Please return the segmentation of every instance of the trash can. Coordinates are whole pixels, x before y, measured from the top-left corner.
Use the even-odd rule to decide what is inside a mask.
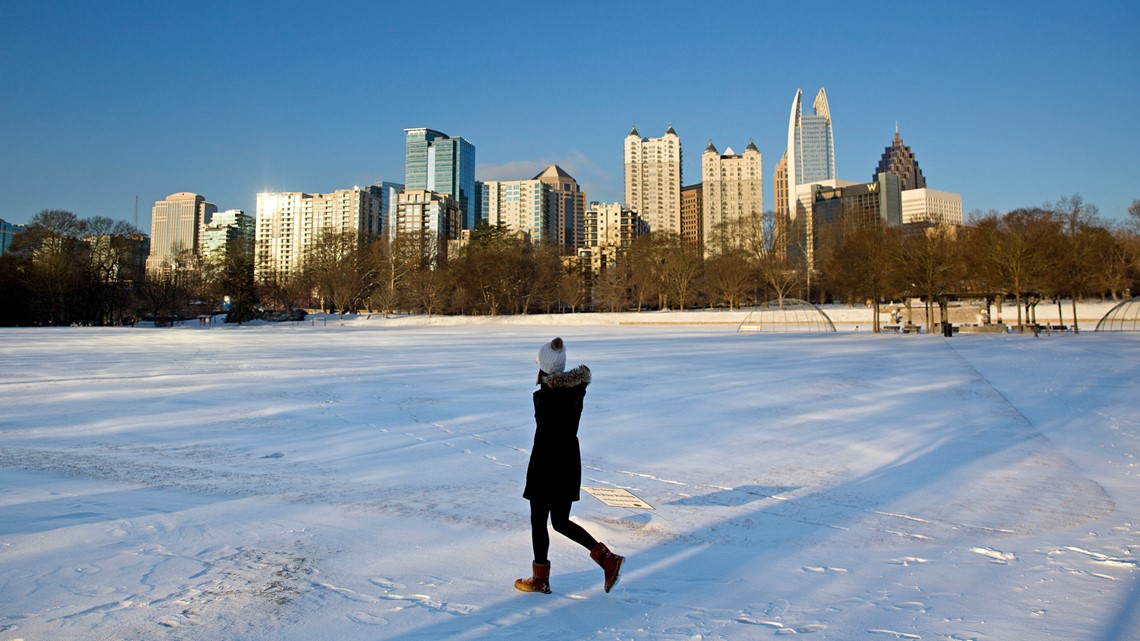
[[[953,337],[953,327],[952,323],[947,322],[942,324],[943,332],[944,337]]]

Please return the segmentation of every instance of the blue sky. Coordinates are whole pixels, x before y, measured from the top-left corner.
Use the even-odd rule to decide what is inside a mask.
[[[470,140],[476,147],[477,179],[528,179],[549,163],[559,163],[582,183],[592,201],[622,199],[622,140],[634,124],[643,136],[660,136],[671,122],[683,141],[685,184],[700,182],[699,156],[709,141],[741,151],[751,137],[763,153],[765,208],[772,208],[772,171],[785,147],[788,112],[797,87],[809,99],[824,86],[832,109],[839,178],[868,181],[897,124],[933,188],[962,193],[965,211],[1035,206],[1078,192],[1107,218],[1120,218],[1140,192],[1140,45],[1140,2],[542,2],[69,2],[4,0],[0,5],[0,219],[21,224],[46,207],[133,221],[137,195],[140,227],[148,231],[153,202],[179,190],[201,193],[222,209],[239,208],[253,214],[257,191],[325,192],[381,180],[403,181],[404,128],[428,127]]]

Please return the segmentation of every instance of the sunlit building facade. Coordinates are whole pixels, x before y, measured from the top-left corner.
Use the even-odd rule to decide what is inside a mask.
[[[380,187],[371,186],[340,190],[325,194],[312,194],[301,192],[266,192],[257,194],[257,210],[255,222],[255,274],[259,279],[271,277],[284,278],[299,272],[307,255],[324,232],[353,232],[363,235],[378,235],[382,228]]]
[[[557,194],[551,185],[535,179],[516,181],[489,181],[482,183],[480,199],[487,222],[492,226],[503,226],[512,231],[520,232],[532,243],[559,242]]]
[[[702,224],[703,216],[703,186],[701,182],[694,185],[682,187],[681,198],[681,237],[683,242],[694,250],[703,246]]]
[[[924,188],[901,191],[902,224],[909,235],[925,228],[946,225],[963,225],[962,199],[960,194]]]
[[[619,203],[596,203],[592,203],[585,213],[585,245],[579,249],[578,254],[594,273],[599,273],[616,262],[619,257],[628,249],[635,239],[649,231],[648,226],[634,210]]]
[[[587,195],[572,176],[557,165],[551,165],[533,178],[549,186],[553,192],[556,206],[556,217],[555,224],[557,235],[557,241],[564,253],[572,254],[584,243],[584,217],[587,206]],[[550,240],[555,240],[553,233]]]
[[[433,266],[446,259],[449,241],[460,240],[462,228],[462,213],[455,201],[450,195],[424,190],[406,188],[397,198],[395,222],[389,233],[394,238],[402,237],[414,239],[418,242],[425,262]]]
[[[150,251],[146,264],[147,271],[155,271],[174,267],[182,252],[195,257],[200,251],[200,233],[204,226],[209,223],[217,209],[216,205],[210,203],[201,195],[189,192],[179,192],[155,203],[152,209],[151,240]]]
[[[625,205],[638,213],[643,221],[649,226],[650,232],[671,232],[680,235],[681,229],[682,150],[680,139],[670,124],[661,138],[642,138],[636,128],[632,129],[625,139],[624,147]]]
[[[762,235],[763,226],[763,198],[762,155],[751,139],[742,154],[735,154],[731,146],[721,155],[711,141],[702,155],[702,238],[704,254],[723,251],[740,244],[744,239],[744,225],[754,224]]]

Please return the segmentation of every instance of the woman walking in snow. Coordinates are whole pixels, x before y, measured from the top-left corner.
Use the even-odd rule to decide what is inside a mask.
[[[533,393],[536,429],[523,495],[530,503],[533,554],[532,577],[515,580],[515,587],[520,591],[550,593],[550,577],[548,518],[555,531],[590,550],[590,557],[604,570],[604,589],[608,593],[617,582],[624,557],[612,553],[605,544],[597,541],[583,528],[569,519],[572,502],[580,500],[581,458],[577,434],[586,389],[591,380],[591,371],[584,364],[565,372],[566,353],[563,341],[556,337],[540,349],[536,358],[539,368],[537,384],[541,387]]]

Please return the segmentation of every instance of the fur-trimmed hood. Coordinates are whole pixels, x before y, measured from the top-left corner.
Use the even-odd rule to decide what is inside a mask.
[[[587,386],[591,381],[591,371],[586,365],[582,364],[573,369],[564,372],[552,374],[548,374],[542,377],[542,382],[552,388],[572,388],[580,385]]]

